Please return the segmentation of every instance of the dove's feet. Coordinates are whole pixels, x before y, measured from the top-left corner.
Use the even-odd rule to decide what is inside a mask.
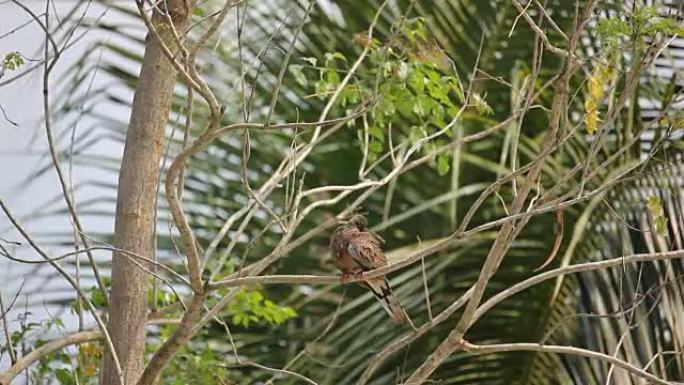
[[[340,278],[340,282],[342,283],[346,283],[352,280],[353,279],[361,279],[363,275],[363,271],[358,271],[360,272],[352,273],[353,274],[345,273],[341,273]]]

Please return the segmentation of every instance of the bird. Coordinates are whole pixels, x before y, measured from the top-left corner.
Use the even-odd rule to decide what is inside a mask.
[[[342,221],[335,230],[331,238],[330,247],[333,262],[341,272],[341,281],[345,282],[349,276],[360,277],[363,272],[386,266],[388,265],[388,261],[381,248],[381,238],[367,229],[367,221],[365,217],[359,214],[354,214],[347,221]],[[386,278],[382,276],[365,279],[358,282],[363,286],[367,287],[377,299],[393,321],[397,323],[403,323],[407,321],[407,315],[394,294]]]

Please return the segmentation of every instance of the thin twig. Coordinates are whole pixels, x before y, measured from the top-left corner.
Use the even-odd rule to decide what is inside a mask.
[[[6,317],[9,310],[6,310],[4,304],[2,290],[0,287],[0,321],[2,321],[7,346],[6,350],[9,352],[10,360],[12,365],[16,364],[17,360],[16,352],[13,345],[12,340],[9,329],[9,325]]]
[[[74,279],[56,261],[51,261],[49,255],[36,243],[16,220],[2,199],[0,199],[0,208],[5,214],[9,220],[16,229],[39,255],[49,262],[68,282],[78,294],[79,298],[84,301],[95,320],[100,330],[103,334],[105,339],[106,345],[115,365],[116,372],[121,383],[123,384],[123,376],[121,367],[111,339],[106,327],[97,310],[88,297],[76,283]]]

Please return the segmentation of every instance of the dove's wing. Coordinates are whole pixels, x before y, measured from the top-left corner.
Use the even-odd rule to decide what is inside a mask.
[[[358,232],[349,242],[347,248],[347,252],[360,267],[365,271],[385,266],[388,264],[387,259],[383,252],[377,239],[372,233],[366,232]]]
[[[339,270],[344,274],[354,274],[363,270],[363,268],[348,252],[350,241],[358,235],[358,230],[351,228],[345,228],[334,232],[331,240],[330,249],[333,257],[332,260]]]

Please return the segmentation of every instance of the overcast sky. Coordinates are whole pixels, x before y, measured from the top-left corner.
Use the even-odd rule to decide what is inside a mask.
[[[64,249],[50,242],[55,238],[45,236],[50,232],[67,233],[72,228],[65,214],[49,215],[54,210],[65,209],[56,173],[50,168],[38,178],[30,177],[49,163],[45,126],[43,122],[42,67],[19,79],[8,84],[3,83],[32,66],[41,63],[28,61],[20,70],[6,73],[0,81],[0,103],[8,118],[0,117],[0,196],[31,234],[50,252],[56,254]],[[63,278],[57,277],[51,267],[12,263],[0,258],[0,289],[7,305],[25,282],[11,318],[16,327],[16,312],[23,309],[27,300],[33,307],[36,319],[45,318],[45,311],[56,311],[55,307],[42,305],[47,301],[73,298],[74,294]],[[43,30],[32,19],[29,14],[11,1],[0,1],[0,54],[3,58],[9,52],[18,51],[28,59],[42,59]],[[55,68],[51,83],[51,103],[58,103],[71,95],[60,94],[61,85],[69,79],[65,74],[87,50],[91,50],[94,41],[103,39],[103,33],[93,29],[64,52]],[[76,199],[81,202],[103,195],[104,191],[81,182],[94,180],[111,183],[116,181],[115,173],[100,172],[97,168],[74,164],[75,184],[84,186],[78,190]],[[90,216],[83,219],[86,230],[91,233],[112,232],[114,219],[110,216]],[[97,130],[92,119],[82,117],[77,126],[55,122],[55,136],[76,129],[76,135],[84,134],[84,130]],[[92,153],[120,158],[121,143],[105,139],[92,145]],[[99,54],[94,53],[87,82],[80,87],[81,93],[86,91],[92,78],[94,90],[105,84],[107,77],[100,71],[95,71]],[[115,22],[118,14],[106,11],[105,7],[92,5],[85,14],[88,19]],[[4,214],[0,214],[0,237],[13,241],[21,241],[20,236],[14,231]],[[30,1],[20,0],[38,15],[44,15],[45,0]],[[26,246],[12,249],[14,255],[34,260],[40,257]],[[66,12],[77,2],[73,1],[56,1],[54,6],[60,15]],[[56,144],[62,152],[69,149],[69,134]],[[52,16],[50,24],[57,27],[58,20]],[[68,173],[68,162],[62,161],[63,170]],[[92,284],[85,280],[83,285],[87,290]],[[88,107],[92,104],[88,99],[83,106]],[[127,121],[127,116],[120,116],[122,121]],[[109,258],[104,252],[99,258]],[[78,38],[82,31],[73,35]],[[131,96],[123,93],[122,98]],[[111,57],[102,60],[116,60]],[[121,115],[127,112],[115,111]],[[115,107],[104,105],[106,109]]]

